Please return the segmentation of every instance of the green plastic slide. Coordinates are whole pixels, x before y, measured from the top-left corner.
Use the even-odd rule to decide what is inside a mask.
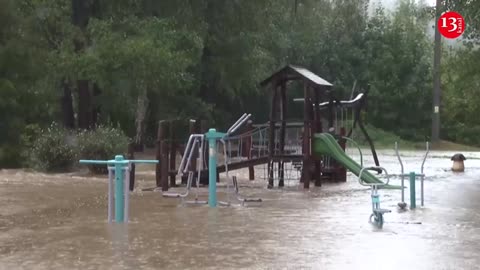
[[[347,155],[340,146],[332,135],[328,133],[319,133],[314,135],[313,150],[315,154],[320,154],[329,156],[337,161],[357,176],[358,176],[362,168],[361,165],[356,162]],[[367,170],[364,170],[362,174],[362,180],[367,183],[377,183],[381,184],[384,183]],[[401,186],[390,185],[380,186],[378,188],[393,189],[401,189]]]

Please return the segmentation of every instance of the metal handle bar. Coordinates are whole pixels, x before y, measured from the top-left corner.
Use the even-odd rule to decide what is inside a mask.
[[[227,130],[227,133],[231,132],[232,129],[238,125],[238,123],[244,119],[247,115],[245,112],[231,127]]]
[[[370,167],[366,167],[361,169],[359,175],[358,174],[359,183],[364,186],[383,186],[388,185],[388,184],[390,180],[387,170],[385,168],[378,166],[374,166]],[[385,172],[385,173],[387,177],[387,182],[385,183],[365,183],[363,182],[361,177],[363,173],[364,170],[375,170],[375,171],[379,170],[379,169]]]
[[[360,147],[357,142],[350,138],[345,136],[341,136],[341,138],[352,143],[356,147],[357,147],[358,150],[360,155],[360,164],[362,168],[363,166],[363,155]]]
[[[102,164],[111,165],[120,164],[125,165],[133,163],[138,163],[155,164],[160,162],[157,160],[129,160],[125,159],[125,160],[118,161],[114,160],[79,160],[79,163],[86,164]]]
[[[192,134],[190,136],[184,151],[184,154],[181,161],[180,165],[178,169],[178,175],[180,175],[183,173],[184,173],[185,168],[189,165],[190,160],[189,159],[189,155],[191,158],[191,150],[192,152],[195,148],[196,147],[191,145],[195,144],[196,146],[197,139],[199,139],[203,140],[204,134]],[[187,163],[187,164],[184,163],[188,162]]]
[[[421,174],[424,174],[424,165],[430,150],[429,147],[429,143],[427,140],[426,145],[426,151],[421,167]]]
[[[228,129],[226,136],[227,136],[233,133],[248,120],[251,116],[251,114],[248,114],[247,116],[246,112],[237,122]]]

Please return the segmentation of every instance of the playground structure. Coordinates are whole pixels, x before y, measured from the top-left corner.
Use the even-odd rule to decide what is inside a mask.
[[[356,126],[360,127],[370,145],[376,166],[380,165],[373,145],[364,127],[360,116],[367,97],[367,92],[358,94],[353,100],[340,101],[335,98],[331,84],[305,68],[287,65],[260,83],[260,85],[272,92],[271,106],[269,122],[262,124],[255,124],[251,121],[247,121],[243,127],[223,139],[226,149],[223,158],[227,162],[221,162],[214,167],[210,166],[209,153],[205,147],[199,152],[194,149],[188,170],[195,171],[192,176],[196,181],[191,181],[191,185],[208,185],[209,174],[215,170],[219,182],[219,174],[227,171],[232,171],[248,167],[250,181],[255,178],[255,166],[264,165],[264,177],[267,181],[268,188],[273,188],[276,181],[279,187],[285,186],[285,181],[302,181],[304,188],[309,188],[311,181],[318,187],[323,182],[329,182],[333,181],[342,182],[346,181],[346,167],[333,157],[312,151],[314,140],[313,134],[325,132],[329,132],[335,136],[335,140],[344,152],[348,140]],[[166,192],[169,188],[177,185],[176,178],[180,171],[176,167],[178,154],[183,155],[188,144],[184,144],[190,136],[178,136],[180,120],[161,120],[158,126],[156,146],[156,159],[160,161],[156,168],[156,186]],[[295,81],[302,83],[304,98],[294,98],[293,102],[303,101],[303,122],[287,120],[287,84]],[[203,120],[189,120],[188,129],[190,134],[207,134],[207,122]],[[182,184],[188,184],[188,174],[181,174]],[[197,168],[197,158],[200,154],[202,158],[197,171],[191,168]],[[217,144],[215,151],[219,152],[221,145]],[[197,143],[193,148],[197,149],[201,146]],[[347,124],[352,125],[348,131]]]
[[[397,152],[402,169],[402,186],[390,185],[388,173],[386,184],[368,171],[387,172],[379,164],[374,147],[361,121],[361,111],[365,103],[366,93],[360,93],[353,100],[339,101],[334,98],[331,84],[306,69],[293,66],[287,66],[262,82],[261,86],[268,87],[273,91],[269,123],[254,125],[250,118],[251,114],[243,114],[224,134],[211,127],[206,133],[206,121],[189,120],[189,134],[187,144],[181,143],[186,140],[177,134],[174,121],[160,121],[157,134],[156,160],[150,161],[123,160],[123,156],[116,156],[115,160],[101,161],[80,160],[80,163],[107,164],[109,175],[109,197],[108,220],[112,222],[113,186],[115,186],[115,222],[128,222],[128,192],[133,189],[134,179],[134,163],[156,163],[156,185],[164,197],[179,198],[183,204],[207,204],[211,207],[231,205],[231,194],[235,194],[236,198],[243,205],[248,202],[261,202],[261,199],[251,199],[240,196],[236,175],[230,178],[229,171],[248,168],[250,181],[255,178],[254,166],[265,165],[264,176],[268,183],[268,188],[273,188],[276,179],[279,187],[285,186],[285,180],[296,178],[307,189],[312,181],[319,187],[323,181],[346,181],[346,170],[353,172],[359,179],[360,184],[372,187],[372,210],[371,221],[379,227],[383,227],[383,214],[390,211],[380,208],[378,188],[402,189],[402,203],[404,199],[403,165]],[[348,156],[345,151],[347,141],[355,143],[350,137],[357,123],[370,144],[376,167],[363,167],[363,156],[359,147],[360,164]],[[294,98],[294,102],[303,101],[303,122],[288,121],[286,117],[287,110],[286,87],[288,81],[301,81],[303,85],[304,98]],[[227,195],[226,201],[217,201],[217,183],[220,179],[219,174],[226,173]],[[169,188],[177,185],[177,175],[187,185],[184,193],[167,192]],[[200,185],[208,185],[208,201],[199,199],[198,192]],[[187,200],[193,184],[196,188],[194,200]],[[421,172],[422,186],[422,207],[423,205],[423,163]],[[180,166],[176,168],[178,151],[181,156]],[[415,197],[415,181],[413,181],[411,197]],[[347,122],[353,124],[347,133]],[[129,157],[133,159],[133,151],[129,150]],[[414,201],[411,207],[415,208]]]

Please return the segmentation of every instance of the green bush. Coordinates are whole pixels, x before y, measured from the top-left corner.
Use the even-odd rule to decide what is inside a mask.
[[[58,172],[70,170],[77,161],[77,157],[75,147],[72,142],[69,142],[69,138],[73,136],[67,130],[58,126],[55,122],[46,129],[42,129],[38,135],[38,139],[34,140],[30,149],[26,149],[29,162],[31,166],[35,169],[48,172]]]
[[[20,142],[21,150],[20,154],[23,160],[21,165],[25,167],[31,167],[30,163],[32,154],[31,153],[35,143],[38,139],[42,133],[42,128],[37,124],[28,124],[30,125],[26,125],[21,135],[20,136]]]
[[[128,147],[129,139],[120,128],[116,128],[103,126],[99,126],[93,130],[80,132],[78,135],[78,152],[81,159],[104,160],[113,159],[115,155],[124,155],[125,157]],[[108,172],[105,165],[88,165],[89,170],[94,173],[100,173],[104,174]]]
[[[12,145],[14,144],[8,145],[4,145],[0,146],[0,167],[5,168],[17,168],[21,166],[22,162],[21,163],[22,158],[20,149],[22,148],[18,145]]]

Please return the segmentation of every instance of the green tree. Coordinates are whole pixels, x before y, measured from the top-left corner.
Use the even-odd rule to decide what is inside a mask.
[[[425,139],[429,129],[431,103],[430,99],[431,79],[431,45],[428,40],[425,32],[426,24],[417,13],[418,9],[409,1],[402,1],[391,19],[381,7],[369,22],[366,33],[366,42],[368,63],[369,83],[371,84],[370,93],[369,109],[368,113],[370,122],[375,126],[394,132],[408,139]]]

